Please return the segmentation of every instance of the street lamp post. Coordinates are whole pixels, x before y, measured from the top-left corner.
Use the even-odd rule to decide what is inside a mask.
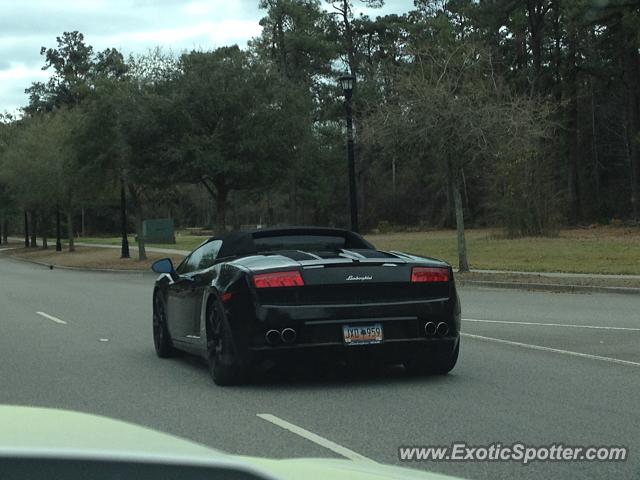
[[[355,232],[359,232],[358,221],[357,194],[356,189],[354,150],[352,111],[352,95],[356,80],[354,76],[350,75],[345,75],[338,79],[343,90],[345,98],[345,102],[347,129],[347,144],[348,166],[349,188],[351,230]]]

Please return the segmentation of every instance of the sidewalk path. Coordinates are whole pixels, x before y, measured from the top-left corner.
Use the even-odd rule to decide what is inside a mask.
[[[145,249],[148,252],[160,253],[169,254],[174,254],[187,255],[191,252],[187,250],[172,249],[168,248],[159,248],[146,246]],[[99,244],[80,242],[75,242],[75,246],[92,247],[106,248],[117,249],[121,249],[120,245]],[[138,249],[135,245],[130,245],[130,250],[137,251]]]
[[[157,253],[172,254],[187,255],[191,252],[187,250],[172,249],[168,248],[158,248],[154,247],[146,246],[146,251],[151,252]],[[115,249],[121,249],[121,245],[101,244],[90,243],[82,242],[74,242],[75,246],[89,247],[93,247]],[[20,238],[14,237],[9,237],[8,239],[9,241],[22,242],[25,240]],[[139,249],[133,243],[129,247],[131,251],[136,251]]]

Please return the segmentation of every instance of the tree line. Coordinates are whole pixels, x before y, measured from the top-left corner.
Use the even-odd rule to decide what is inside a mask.
[[[346,72],[357,78],[353,97],[359,213],[365,229],[405,226],[457,227],[462,245],[464,226],[502,225],[511,236],[551,234],[559,225],[638,219],[640,206],[640,4],[627,0],[417,0],[407,13],[381,16],[356,15],[354,9],[361,4],[380,8],[384,1],[260,0],[262,33],[243,49],[234,46],[172,54],[159,49],[125,59],[116,48],[95,52],[80,32],[64,32],[53,47],[40,50],[51,79],[28,87],[29,101],[19,118],[3,117],[0,132],[0,225],[50,237],[60,216],[72,249],[81,209],[90,213],[91,230],[101,232],[135,229],[144,256],[141,222],[145,218],[170,215],[181,226],[210,226],[218,230],[250,224],[303,224],[348,225],[344,106],[335,78]]]

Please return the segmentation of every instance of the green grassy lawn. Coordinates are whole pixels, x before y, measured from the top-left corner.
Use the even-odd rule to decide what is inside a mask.
[[[503,238],[499,230],[483,229],[467,230],[466,235],[469,262],[472,268],[483,269],[560,272],[627,274],[640,274],[640,229],[620,227],[600,227],[591,229],[576,229],[562,230],[558,237],[549,238],[529,237],[514,239]],[[367,239],[382,250],[397,250],[444,259],[457,267],[456,233],[452,230],[423,231],[365,235]],[[176,245],[149,245],[155,247],[191,250],[207,238],[202,236],[178,235]],[[120,245],[120,237],[93,237],[77,239],[82,242]],[[132,235],[129,240],[133,246],[135,241]]]
[[[500,232],[484,229],[467,231],[466,237],[469,263],[471,268],[486,269],[525,271],[626,274],[640,274],[640,229],[610,228],[601,228],[581,230],[563,230],[558,237],[551,238],[528,237],[516,239],[501,238]],[[429,232],[394,233],[390,234],[368,235],[367,238],[379,248],[385,250],[398,250],[441,258],[457,266],[457,252],[455,231],[435,231]]]
[[[147,252],[147,260],[138,261],[136,253],[132,253],[130,259],[121,259],[119,250],[101,248],[78,246],[75,252],[69,252],[65,248],[61,253],[50,247],[46,250],[20,247],[7,252],[6,254],[15,257],[45,264],[66,267],[98,269],[149,271],[153,262],[170,255],[174,264],[178,264],[184,257],[179,254],[168,255],[164,253]]]

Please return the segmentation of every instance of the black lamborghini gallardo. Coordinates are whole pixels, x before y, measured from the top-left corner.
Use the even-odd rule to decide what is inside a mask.
[[[206,357],[214,382],[220,386],[245,382],[251,370],[264,360],[293,360],[298,355],[318,355],[348,361],[355,358],[402,364],[413,373],[445,374],[455,366],[459,351],[460,305],[450,265],[442,261],[394,251],[380,251],[358,234],[340,229],[308,227],[290,227],[228,233],[208,240],[188,255],[176,269],[169,259],[157,260],[152,269],[160,275],[155,284],[153,295],[153,337],[158,357],[170,357],[180,350]]]

